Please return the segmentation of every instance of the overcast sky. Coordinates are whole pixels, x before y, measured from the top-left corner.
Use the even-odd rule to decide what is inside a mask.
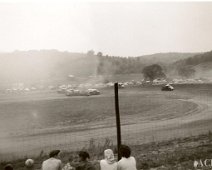
[[[12,3],[0,2],[0,51],[28,50],[35,49],[57,49],[62,51],[79,52],[85,52],[91,49],[97,51],[101,51],[105,54],[123,56],[134,56],[162,52],[200,52],[212,50],[212,2],[121,2],[103,2],[99,3],[95,2],[63,2],[52,3],[48,2],[42,3],[41,1],[28,3],[23,1],[22,3]]]

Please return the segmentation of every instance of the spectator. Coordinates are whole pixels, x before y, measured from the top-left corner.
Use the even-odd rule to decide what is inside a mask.
[[[12,164],[7,164],[4,168],[4,170],[13,170],[13,168]]]
[[[104,151],[104,155],[105,159],[101,160],[100,163],[100,169],[103,170],[117,170],[117,162],[115,160],[113,151],[110,149],[108,149]]]
[[[121,160],[118,161],[118,168],[116,169],[121,170],[137,170],[136,165],[136,161],[134,157],[132,156],[131,155],[131,150],[128,146],[124,145],[123,144],[120,148]]]
[[[49,155],[50,158],[46,160],[42,163],[42,170],[62,170],[62,163],[60,159],[58,159],[60,151],[61,150],[54,150],[50,152]]]
[[[27,159],[25,162],[25,164],[26,170],[34,170],[34,160],[31,159]]]
[[[76,168],[76,170],[95,170],[95,167],[91,164],[93,163],[89,162],[90,156],[87,152],[83,151],[80,151],[78,155],[79,156],[78,160],[79,158],[78,162],[72,162],[71,165],[72,166]]]

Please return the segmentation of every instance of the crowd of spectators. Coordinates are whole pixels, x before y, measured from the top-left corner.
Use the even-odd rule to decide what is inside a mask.
[[[41,170],[98,170],[90,160],[90,156],[88,152],[84,151],[80,151],[77,156],[70,155],[68,162],[64,163],[63,164],[60,158],[60,150],[52,150],[49,154],[49,158],[43,161],[41,166]],[[136,166],[136,162],[135,158],[131,155],[131,150],[128,146],[124,145],[122,145],[119,150],[120,151],[121,159],[117,160],[114,155],[114,153],[112,149],[106,149],[103,154],[104,154],[104,159],[97,161],[100,170],[137,170]],[[28,170],[36,170],[34,164],[35,166],[35,161],[32,159],[27,159],[25,162],[25,169]],[[4,168],[4,170],[15,170],[12,164],[7,164]]]

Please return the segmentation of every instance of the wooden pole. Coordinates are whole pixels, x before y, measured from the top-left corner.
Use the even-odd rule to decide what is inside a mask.
[[[117,135],[117,142],[118,156],[118,160],[122,159],[121,158],[120,152],[121,140],[121,131],[120,118],[119,107],[119,103],[118,88],[118,83],[116,83],[114,84],[115,100],[115,105],[116,119]]]

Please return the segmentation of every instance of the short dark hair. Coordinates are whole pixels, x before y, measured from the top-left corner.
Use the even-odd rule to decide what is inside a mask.
[[[129,158],[131,154],[131,148],[130,150],[129,146],[125,145],[121,145],[120,148],[120,153],[121,157]]]
[[[50,159],[51,158],[57,156],[60,152],[60,150],[52,150],[49,154]]]
[[[4,170],[13,170],[13,166],[11,164],[7,164],[4,168]]]
[[[80,156],[78,157],[81,157],[84,162],[87,158],[90,158],[90,156],[88,152],[84,151],[80,151],[78,155]]]

